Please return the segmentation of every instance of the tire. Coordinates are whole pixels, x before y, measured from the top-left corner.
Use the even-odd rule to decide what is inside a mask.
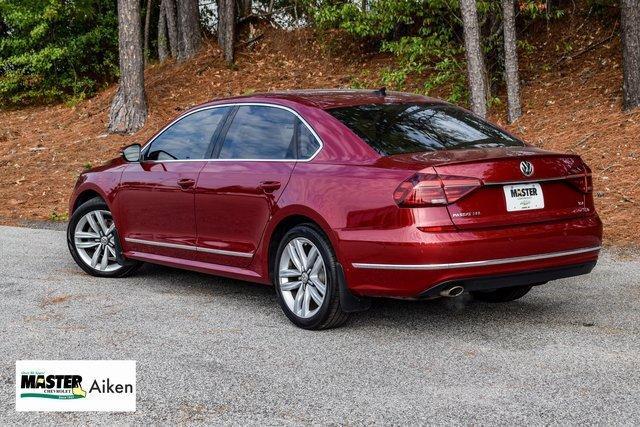
[[[107,204],[101,198],[93,198],[84,203],[73,212],[67,228],[67,241],[70,252],[75,262],[88,274],[99,277],[125,277],[137,270],[142,263],[137,261],[124,260],[118,235]]]
[[[474,299],[479,301],[491,303],[502,303],[516,300],[522,297],[528,293],[533,286],[516,286],[514,287],[510,287],[497,289],[489,291],[477,291],[471,292]]]
[[[311,330],[318,330],[338,327],[347,321],[349,315],[342,310],[340,305],[337,262],[330,243],[321,230],[312,224],[301,224],[294,227],[286,233],[280,242],[272,265],[273,279],[278,301],[282,310],[292,323],[301,328]],[[300,257],[300,249],[307,259],[306,265]],[[320,304],[317,297],[322,297]]]

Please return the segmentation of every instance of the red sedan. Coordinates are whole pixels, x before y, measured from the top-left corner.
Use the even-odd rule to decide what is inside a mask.
[[[77,264],[92,276],[119,277],[132,273],[143,261],[273,285],[283,311],[291,321],[302,328],[319,329],[341,325],[350,313],[368,308],[370,297],[429,298],[458,296],[466,291],[480,301],[503,302],[523,297],[532,287],[552,280],[588,273],[595,267],[601,245],[602,224],[594,209],[591,172],[579,156],[546,151],[526,145],[516,137],[462,109],[426,96],[380,91],[303,91],[263,94],[219,100],[193,108],[170,123],[144,145],[132,145],[123,150],[123,157],[80,175],[70,202],[71,218],[68,229],[68,246]]]

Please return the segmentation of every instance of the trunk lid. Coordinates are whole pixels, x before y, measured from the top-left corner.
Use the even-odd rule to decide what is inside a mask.
[[[441,179],[446,193],[448,185],[455,187],[462,177],[477,180],[479,186],[457,200],[448,204],[447,209],[455,226],[462,229],[511,225],[559,220],[588,215],[594,212],[591,190],[591,172],[577,155],[562,154],[550,152],[531,147],[505,147],[495,148],[441,151],[394,156],[393,163],[407,165],[412,169],[418,166],[433,168]]]

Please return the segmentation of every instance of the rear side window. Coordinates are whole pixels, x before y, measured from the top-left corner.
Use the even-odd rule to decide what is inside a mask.
[[[150,147],[145,156],[147,160],[176,160],[203,159],[206,155],[214,134],[227,113],[231,109],[228,107],[222,107],[208,109],[196,112],[186,116],[172,125],[161,134],[152,142]]]
[[[296,158],[296,139],[295,134],[296,122],[300,120],[292,113],[280,108],[264,106],[240,106],[226,134],[218,158],[223,159],[239,159],[280,160]]]
[[[471,148],[502,147],[509,146],[524,146],[523,142],[513,137],[496,127],[461,109],[444,105],[404,104],[388,104],[384,105],[363,105],[329,110],[329,113],[338,119],[358,135],[368,144],[382,155],[391,155],[404,153]]]
[[[320,144],[311,131],[301,122],[299,122],[298,143],[299,151],[298,155],[299,159],[308,159],[314,155],[318,150],[320,148]]]

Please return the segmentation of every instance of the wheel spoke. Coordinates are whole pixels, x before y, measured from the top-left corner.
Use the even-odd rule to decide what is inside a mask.
[[[113,221],[110,226],[108,228],[106,233],[105,234],[107,235],[111,235],[115,229],[115,224]]]
[[[74,237],[78,239],[97,239],[100,237],[98,233],[84,232],[79,231],[74,234]]]
[[[108,255],[109,253],[106,247],[103,247],[103,252],[101,261],[100,270],[106,270],[108,263]]]
[[[291,242],[287,245],[287,249],[291,260],[295,266],[299,271],[303,271],[303,266],[297,254],[296,249],[293,244],[293,242]]]
[[[92,268],[96,268],[97,263],[100,256],[101,251],[101,247],[99,246],[95,251],[91,259],[91,266]]]
[[[301,274],[301,272],[297,270],[287,269],[283,269],[285,270],[280,270],[279,274],[281,278],[286,278],[299,277]]]
[[[326,286],[319,278],[315,277],[311,277],[311,280],[313,284],[318,291],[321,296],[324,296],[326,292]]]
[[[92,229],[93,229],[95,233],[100,234],[101,232],[100,227],[96,222],[96,221],[93,216],[93,212],[89,212],[86,216],[88,222],[91,228]]]
[[[280,285],[280,289],[283,291],[291,291],[299,288],[300,287],[302,282],[298,281],[291,281],[293,282],[288,282]]]
[[[304,247],[302,241],[298,239],[294,239],[293,242],[295,246],[296,252],[300,261],[303,270],[308,268],[307,260],[307,256],[304,250]]]
[[[302,315],[302,307],[304,295],[304,290],[303,288],[299,288],[294,301],[293,309],[294,313],[298,315]]]
[[[311,270],[311,275],[317,275],[319,272],[323,264],[323,261],[321,257],[317,257],[315,262]]]
[[[104,219],[103,215],[101,211],[94,211],[97,221],[104,235],[108,234],[108,228]]]
[[[303,299],[302,306],[302,315],[303,317],[307,317],[310,311],[310,303],[311,297],[310,292],[310,288],[309,286],[305,286]]]
[[[110,254],[113,258],[116,258],[116,254],[114,248],[110,246],[107,246],[108,250]]]
[[[311,297],[318,306],[322,306],[323,298],[315,287],[307,287],[308,291]]]
[[[315,262],[319,254],[319,253],[318,249],[314,246],[312,246],[307,257],[307,262],[305,266],[307,269],[314,265]]]
[[[98,242],[92,241],[83,241],[85,242],[80,241],[76,241],[75,246],[79,249],[85,249],[97,246],[101,243]]]

